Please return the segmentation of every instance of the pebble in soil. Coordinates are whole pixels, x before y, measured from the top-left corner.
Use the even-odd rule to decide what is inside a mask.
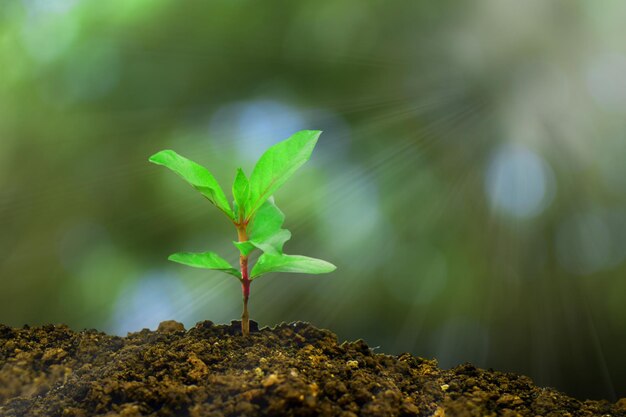
[[[15,417],[20,416],[73,417],[102,416],[110,417],[173,416],[203,417],[272,415],[277,416],[449,416],[544,416],[601,416],[626,417],[626,398],[613,404],[605,401],[580,401],[566,396],[553,389],[536,387],[526,376],[483,370],[468,364],[448,370],[439,369],[435,361],[404,354],[397,356],[376,354],[362,341],[339,344],[334,334],[305,323],[284,324],[259,330],[255,322],[251,322],[251,337],[241,337],[238,322],[227,325],[215,325],[209,321],[201,322],[187,332],[180,322],[162,322],[157,331],[143,330],[124,337],[110,336],[94,330],[75,332],[62,325],[15,329],[0,325],[0,416]]]

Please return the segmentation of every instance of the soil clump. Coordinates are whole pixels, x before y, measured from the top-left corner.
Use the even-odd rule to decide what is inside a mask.
[[[132,417],[149,416],[178,417],[265,416],[425,416],[444,417],[497,416],[514,417],[601,416],[626,417],[626,398],[614,403],[603,401],[578,401],[553,389],[536,387],[528,377],[477,368],[468,363],[449,370],[438,369],[436,361],[405,354],[394,356],[374,353],[363,341],[339,343],[333,333],[301,322],[260,329],[251,321],[251,337],[241,337],[239,321],[228,325],[215,325],[209,321],[201,322],[187,331],[179,322],[163,322],[157,331],[143,330],[124,337],[110,336],[94,330],[75,332],[62,325],[15,328],[0,325],[0,416],[12,417],[33,416],[60,417]]]

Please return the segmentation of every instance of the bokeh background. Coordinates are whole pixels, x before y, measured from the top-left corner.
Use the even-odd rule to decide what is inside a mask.
[[[214,250],[236,263],[235,230],[218,211],[174,174],[147,162],[148,155],[168,147],[209,167],[227,190],[239,165],[249,173],[263,149],[301,129],[325,130],[311,161],[275,196],[293,236],[285,250],[329,260],[340,268],[327,276],[271,275],[253,283],[250,314],[262,325],[303,319],[335,331],[341,339],[364,339],[380,353],[408,352],[436,359],[446,368],[468,361],[480,366],[528,374],[539,384],[553,386],[578,397],[616,399],[626,394],[626,2],[484,0],[472,2],[287,1],[1,0],[0,11],[0,322],[13,325],[65,322],[75,329],[96,328],[118,334],[155,326],[162,320],[230,322],[241,314],[240,287],[228,276],[169,263],[166,259],[171,252]]]

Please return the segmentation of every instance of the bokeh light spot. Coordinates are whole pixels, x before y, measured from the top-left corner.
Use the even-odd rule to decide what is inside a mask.
[[[333,251],[346,259],[359,259],[358,263],[346,264],[345,268],[370,268],[385,262],[393,249],[394,241],[388,226],[384,220],[380,204],[378,188],[365,173],[359,174],[360,168],[352,167],[352,175],[342,174],[346,178],[335,178],[338,184],[350,184],[343,196],[339,199],[332,201],[332,209],[325,212],[325,228],[326,236],[333,238],[328,240]],[[358,213],[358,221],[355,221],[355,213]],[[346,173],[350,171],[346,169]]]
[[[185,311],[184,307],[193,301],[191,294],[178,277],[163,273],[147,273],[137,281],[130,284],[117,300],[112,319],[112,329],[114,333],[124,335],[128,332],[148,328],[155,329],[161,321],[173,319],[180,321],[186,321],[189,317],[180,317],[179,311]]]
[[[520,219],[532,218],[542,212],[550,202],[551,196],[549,182],[552,178],[550,169],[545,161],[537,154],[526,148],[519,145],[503,145],[491,156],[485,179],[485,189],[491,205],[497,212]]]
[[[218,138],[228,137],[237,139],[236,143],[241,157],[255,162],[267,148],[297,131],[307,127],[300,112],[295,108],[285,103],[269,99],[258,99],[226,105],[218,109],[211,118],[209,129],[212,136]]]
[[[65,52],[75,39],[78,33],[79,26],[78,21],[71,16],[61,16],[57,12],[68,10],[62,8],[58,9],[50,8],[42,9],[41,5],[46,4],[46,2],[26,2],[31,4],[28,9],[29,14],[23,21],[20,36],[24,51],[32,58],[41,63],[47,63],[59,57]],[[69,2],[61,2],[58,1],[49,3],[51,8],[53,3],[59,7],[67,6],[69,10]],[[47,13],[50,11],[56,11],[57,13]]]

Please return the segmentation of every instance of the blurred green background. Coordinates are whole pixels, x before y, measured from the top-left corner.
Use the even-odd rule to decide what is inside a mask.
[[[96,328],[122,335],[173,318],[190,326],[202,319],[225,323],[240,316],[240,287],[227,276],[170,263],[166,259],[171,252],[213,250],[236,262],[235,231],[222,215],[175,175],[146,161],[153,152],[168,147],[207,166],[227,189],[240,165],[249,173],[263,149],[301,129],[325,130],[312,159],[275,197],[294,236],[285,250],[327,259],[340,267],[335,273],[318,277],[275,274],[253,283],[250,315],[262,325],[303,319],[335,331],[342,340],[362,338],[385,353],[407,352],[438,359],[444,368],[465,362],[530,375],[538,384],[554,386],[575,396],[613,399],[626,396],[626,2],[484,0],[475,2],[271,1],[0,0],[0,322],[13,325],[65,322],[75,329]]]

